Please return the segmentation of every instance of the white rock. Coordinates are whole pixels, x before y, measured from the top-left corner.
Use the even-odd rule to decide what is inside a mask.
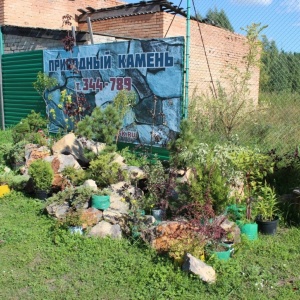
[[[195,257],[188,253],[185,255],[184,262],[182,269],[184,271],[190,272],[192,273],[199,276],[201,280],[202,280],[208,283],[215,283],[216,281],[216,275],[215,270],[204,262],[199,259],[195,258]]]

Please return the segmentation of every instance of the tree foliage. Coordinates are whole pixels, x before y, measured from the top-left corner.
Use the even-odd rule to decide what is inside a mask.
[[[300,54],[298,53],[284,52],[283,50],[279,51],[276,44],[274,40],[269,40],[265,36],[262,41],[263,51],[261,61],[262,63],[260,77],[260,87],[261,91],[266,92],[300,92]]]
[[[234,32],[234,29],[229,20],[224,10],[222,8],[220,11],[216,8],[212,9],[209,9],[206,15],[206,18],[211,21],[215,23],[217,25],[232,32]]]

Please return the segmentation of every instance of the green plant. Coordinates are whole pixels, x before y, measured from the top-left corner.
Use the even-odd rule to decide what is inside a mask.
[[[56,78],[51,77],[45,73],[44,73],[40,71],[37,75],[37,79],[33,84],[33,86],[38,93],[43,99],[46,107],[46,113],[49,121],[51,112],[50,105],[54,105],[55,107],[59,108],[57,104],[53,101],[51,96],[49,94],[58,84],[58,82]]]
[[[119,118],[123,121],[126,115],[132,108],[135,105],[136,101],[136,96],[134,92],[130,92],[126,90],[121,90],[116,96],[113,100],[113,105],[119,114]],[[116,143],[118,140],[118,138],[120,131],[121,128],[118,128],[118,131],[116,137]]]
[[[120,164],[114,161],[114,153],[101,153],[97,158],[91,161],[89,167],[87,171],[91,179],[95,180],[98,187],[105,187],[111,184],[113,184],[123,180],[127,179],[127,172],[122,169]]]
[[[196,107],[200,115],[198,117],[201,121],[195,120],[197,123],[202,122],[201,130],[206,131],[208,127],[212,133],[217,135],[221,140],[225,137],[227,141],[231,141],[234,137],[241,125],[245,124],[249,125],[250,116],[253,116],[258,110],[256,99],[253,99],[250,91],[252,70],[259,67],[260,59],[261,43],[259,39],[262,31],[266,26],[262,26],[258,24],[253,23],[245,29],[248,49],[247,53],[239,64],[227,64],[221,75],[221,81],[217,82],[216,87],[213,83],[212,95],[203,95],[198,103],[201,103],[201,107]]]
[[[82,226],[83,222],[82,217],[82,211],[80,210],[70,209],[65,215],[65,217],[61,220],[60,220],[64,225],[71,226]]]
[[[1,174],[0,175],[0,185],[6,184],[9,185],[10,188],[14,190],[23,191],[26,185],[29,180],[29,176],[27,175],[20,175],[13,173],[15,172],[9,171],[11,172],[5,172]]]
[[[69,180],[72,185],[74,186],[78,186],[82,184],[88,179],[87,176],[86,171],[85,171],[82,169],[75,169],[75,168],[71,166],[67,166],[62,172],[62,175]]]
[[[83,207],[86,203],[88,203],[92,195],[96,193],[93,189],[89,187],[80,186],[78,187],[69,187],[64,190],[52,195],[52,196],[47,199],[47,205],[52,204],[58,204],[58,205],[62,204],[66,202],[72,207],[79,209]]]
[[[191,198],[191,202],[199,202],[202,204],[207,203],[211,203],[216,213],[222,213],[227,205],[229,201],[228,194],[229,196],[229,186],[227,180],[223,175],[218,165],[212,161],[211,154],[210,154],[207,159],[205,164],[199,165],[198,163],[193,169],[193,175],[190,181],[189,188],[189,194]]]
[[[205,238],[195,232],[191,231],[187,231],[187,232],[176,239],[171,243],[171,246],[168,252],[169,256],[174,259],[175,263],[179,265],[179,266],[183,264],[185,254],[188,253],[199,259],[204,260],[204,250],[206,242]]]
[[[278,209],[279,202],[276,194],[275,189],[270,186],[265,182],[264,185],[260,186],[256,189],[255,193],[257,197],[255,204],[256,213],[258,214],[258,218],[263,221],[272,221],[277,213],[279,212],[279,207]]]
[[[51,187],[54,176],[54,172],[51,166],[51,163],[43,160],[44,159],[37,159],[30,164],[28,171],[28,173],[31,177],[33,181],[34,186],[36,190],[47,191],[49,191]]]
[[[149,210],[155,207],[160,208],[165,210],[169,208],[169,201],[173,194],[177,185],[176,180],[177,174],[174,170],[170,169],[166,172],[162,162],[155,157],[151,162],[143,167],[143,169],[146,175],[146,186],[144,190],[145,191],[144,204],[146,209]]]
[[[192,122],[189,120],[185,119],[181,121],[180,126],[180,132],[178,136],[175,140],[173,140],[168,144],[168,148],[170,152],[170,157],[172,166],[175,168],[179,169],[183,168],[185,171],[190,162],[186,161],[184,156],[182,154],[183,151],[189,152],[194,150],[195,146],[196,139],[195,135],[193,131]]]
[[[24,163],[25,161],[25,146],[28,142],[24,140],[23,140],[16,143],[11,147],[6,155],[6,157],[7,161],[11,164],[15,164]]]
[[[99,107],[95,108],[90,116],[86,116],[82,121],[78,122],[77,127],[77,134],[78,134],[87,138],[95,140],[99,142],[105,143],[111,148],[115,142],[115,138],[117,134],[121,128],[122,124],[122,120],[120,118],[118,110],[114,106],[110,104],[104,110]]]
[[[125,147],[120,151],[120,155],[124,158],[127,165],[132,166],[142,167],[148,163],[147,158],[147,156],[143,153],[135,152],[134,150],[130,150],[129,147]]]
[[[41,113],[36,113],[33,109],[30,114],[28,114],[26,118],[24,118],[17,124],[13,127],[12,128],[12,136],[15,144],[16,143],[25,140],[29,143],[36,143],[42,145],[46,145],[47,143],[45,132],[46,127],[48,123],[48,122],[45,118],[41,116]]]

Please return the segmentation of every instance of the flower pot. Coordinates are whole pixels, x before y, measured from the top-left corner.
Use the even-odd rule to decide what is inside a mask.
[[[0,188],[0,197],[2,197],[10,192],[10,189],[8,185],[1,185]]]
[[[256,222],[258,225],[258,231],[263,234],[269,235],[273,235],[276,233],[278,224],[279,218],[277,215],[272,221],[263,221],[258,218],[256,221]]]
[[[245,224],[241,225],[241,233],[246,235],[249,240],[257,240],[258,236],[258,227],[257,223],[248,223],[250,224]]]
[[[225,251],[216,251],[214,252],[216,255],[218,259],[223,260],[229,260],[229,259],[231,255],[231,250],[229,249]]]
[[[166,214],[165,210],[157,208],[153,209],[152,210],[152,215],[155,219],[156,221],[160,222],[164,220],[165,218],[165,212]]]
[[[108,195],[101,195],[103,196],[97,195],[92,195],[92,199],[91,204],[92,207],[101,210],[105,210],[109,208],[110,204],[110,196]]]
[[[36,197],[40,200],[45,200],[47,199],[47,195],[48,195],[47,191],[43,190],[36,190],[35,195],[36,193]]]
[[[77,234],[82,235],[83,233],[83,228],[80,226],[69,226],[69,232],[72,234]]]

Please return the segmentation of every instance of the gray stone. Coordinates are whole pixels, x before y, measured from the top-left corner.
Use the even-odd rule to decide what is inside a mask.
[[[236,225],[235,222],[233,222],[227,219],[225,219],[220,225],[220,227],[226,231],[230,231],[230,229]]]
[[[145,215],[143,219],[143,223],[146,225],[150,226],[154,224],[156,221],[156,219],[151,215]]]
[[[108,222],[112,224],[116,224],[119,223],[119,220],[122,219],[123,215],[120,212],[110,208],[107,208],[109,209],[103,211],[103,219]]]
[[[123,169],[127,171],[129,175],[131,180],[135,180],[144,179],[146,178],[146,175],[144,171],[140,168],[136,166],[125,166]]]
[[[108,236],[115,239],[119,239],[122,238],[122,234],[120,226],[118,224],[114,225],[112,225],[109,223],[105,221],[101,221],[101,222],[94,226],[89,233],[89,236],[98,237],[104,237]]]
[[[216,275],[215,270],[204,262],[199,259],[195,258],[195,257],[188,253],[187,253],[184,258],[184,262],[182,268],[183,271],[190,272],[198,276],[199,276],[199,278],[205,282],[210,283],[215,283],[216,281]]]
[[[103,151],[106,146],[106,144],[104,143],[95,142],[91,140],[87,140],[86,138],[82,137],[80,138],[77,139],[77,140],[82,146],[84,148],[91,151],[96,154],[98,154]]]
[[[59,205],[54,203],[47,206],[46,209],[49,215],[50,215],[59,219],[65,216],[65,215],[69,209],[69,204],[66,202],[62,203],[64,204]]]
[[[88,180],[86,180],[83,184],[83,186],[88,187],[89,187],[95,191],[99,190],[98,189],[98,188],[95,181],[90,179]]]
[[[121,190],[124,185],[124,184],[128,184],[125,182],[120,182],[110,186],[110,187],[112,191],[110,195],[110,200],[111,204],[110,205],[110,209],[117,211],[118,211],[123,214],[127,214],[129,210],[129,204],[122,200],[124,197],[121,192]],[[131,185],[127,191],[130,193],[134,193],[134,187],[132,186]]]

